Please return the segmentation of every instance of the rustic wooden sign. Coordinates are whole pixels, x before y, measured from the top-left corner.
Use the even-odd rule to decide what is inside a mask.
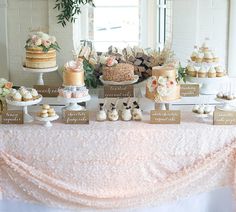
[[[199,84],[181,84],[180,87],[181,85],[180,90],[180,95],[183,97],[190,97],[199,96],[200,92]]]
[[[150,119],[152,124],[180,124],[181,120],[181,113],[180,111],[166,110],[153,110],[152,112],[151,110]]]
[[[236,112],[228,111],[223,111],[217,110],[214,112],[213,123],[215,125],[236,125]]]
[[[133,85],[105,85],[104,88],[104,98],[121,98],[134,97],[134,89]]]
[[[22,124],[24,123],[23,112],[21,111],[13,110],[9,110],[7,111],[3,111],[2,116],[2,124]]]
[[[64,120],[66,124],[89,124],[89,112],[87,111],[65,111],[65,116]]]
[[[44,97],[57,97],[59,95],[58,88],[59,90],[59,86],[42,85],[41,85],[34,85],[34,87],[38,92],[40,94]]]

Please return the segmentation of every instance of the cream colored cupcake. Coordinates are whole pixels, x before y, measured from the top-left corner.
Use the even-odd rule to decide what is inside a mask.
[[[187,74],[192,77],[196,77],[197,75],[197,73],[193,66],[194,65],[189,64],[187,67]]]
[[[198,72],[198,77],[200,78],[204,78],[208,77],[208,74],[206,68],[202,67]]]
[[[203,61],[207,63],[212,63],[213,61],[213,57],[211,52],[209,51],[208,51],[204,53],[204,56]]]
[[[200,52],[198,52],[196,59],[197,64],[198,63],[201,63],[203,61],[204,53]]]
[[[41,115],[39,115],[43,118],[47,118],[48,117],[48,113],[41,113]]]
[[[225,76],[225,72],[223,68],[224,67],[219,66],[215,68],[216,70],[216,77],[221,77]]]
[[[209,69],[208,73],[208,77],[211,78],[215,78],[216,76],[216,71],[214,67],[213,66]]]
[[[15,92],[17,93],[14,93],[12,97],[14,101],[22,101],[22,96],[19,92]]]
[[[198,54],[198,51],[197,46],[194,46],[194,51],[193,51],[191,56],[191,60],[195,62]]]
[[[31,96],[32,94],[33,99],[37,99],[39,95],[36,89],[32,89],[31,92]]]
[[[33,97],[30,92],[26,92],[23,96],[23,101],[32,101],[33,99]]]
[[[216,54],[212,52],[213,60],[214,61],[212,62],[219,63],[220,59],[219,58]]]

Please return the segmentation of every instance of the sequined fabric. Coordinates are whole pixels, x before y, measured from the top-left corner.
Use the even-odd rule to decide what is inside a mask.
[[[156,205],[162,202],[174,200],[202,192],[206,192],[219,187],[230,186],[234,185],[236,133],[235,128],[230,126],[214,126],[203,123],[195,123],[187,112],[183,117],[184,122],[180,125],[152,125],[146,122],[98,122],[92,121],[89,126],[75,126],[56,123],[49,129],[35,124],[20,126],[1,126],[0,131],[1,140],[0,145],[0,187],[5,198],[37,202],[49,205],[71,208],[110,208],[135,207],[143,205]]]

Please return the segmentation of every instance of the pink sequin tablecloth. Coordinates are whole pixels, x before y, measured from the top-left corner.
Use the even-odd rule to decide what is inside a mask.
[[[52,128],[46,128],[36,123],[20,126],[0,125],[0,185],[4,198],[38,202],[48,205],[73,208],[91,207],[96,208],[118,208],[145,205],[156,205],[161,202],[173,200],[202,192],[206,192],[216,188],[227,186],[233,186],[235,178],[235,149],[236,133],[235,126],[214,126],[209,123],[200,122],[190,113],[185,112],[182,116],[183,122],[179,125],[153,125],[146,122],[99,122],[91,121],[89,125],[66,125],[58,122],[54,124]]]

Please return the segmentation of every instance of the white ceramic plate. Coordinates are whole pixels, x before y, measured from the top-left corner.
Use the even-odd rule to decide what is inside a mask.
[[[230,100],[218,98],[214,99],[218,102],[227,103],[231,103],[236,102],[236,99]]]
[[[139,80],[139,76],[138,75],[134,75],[134,80],[130,81],[117,82],[111,81],[107,81],[103,80],[103,76],[103,75],[99,77],[101,78],[99,78],[101,82],[105,85],[130,85],[135,83]]]
[[[50,68],[46,68],[38,69],[34,68],[36,69],[32,68],[28,68],[24,66],[22,66],[23,70],[27,72],[40,73],[44,73],[56,71],[58,68],[58,66],[57,66]]]
[[[58,119],[59,117],[60,116],[56,115],[55,116],[43,118],[38,116],[35,116],[35,119],[42,122],[54,121]]]

